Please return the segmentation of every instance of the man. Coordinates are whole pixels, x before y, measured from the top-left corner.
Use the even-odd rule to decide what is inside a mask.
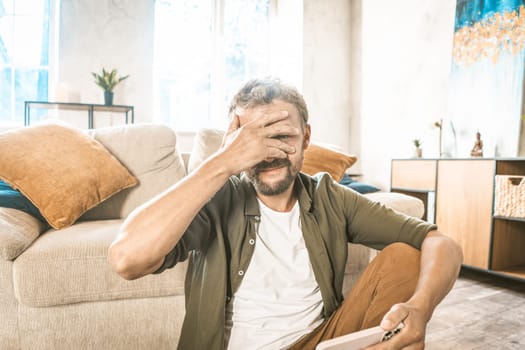
[[[119,235],[109,249],[109,259],[115,270],[124,278],[133,279],[152,273],[159,273],[190,257],[185,286],[186,314],[178,349],[313,349],[321,341],[380,324],[387,331],[404,322],[404,329],[390,340],[370,349],[423,349],[426,325],[434,309],[451,288],[457,276],[462,258],[461,251],[453,241],[437,231],[435,226],[397,213],[337,184],[326,174],[310,177],[299,172],[310,137],[307,108],[302,96],[293,88],[271,79],[249,81],[235,96],[230,107],[231,123],[221,149],[180,182],[135,210],[126,220]],[[383,250],[368,267],[345,300],[341,294],[348,242],[360,243]]]

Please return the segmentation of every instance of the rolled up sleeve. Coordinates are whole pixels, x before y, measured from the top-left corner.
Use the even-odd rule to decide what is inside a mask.
[[[423,241],[430,230],[437,230],[437,226],[424,221],[395,211],[380,203],[372,201],[364,196],[351,191],[345,191],[344,195],[345,211],[348,220],[347,233],[349,241],[365,245],[377,249],[381,249],[390,244],[396,242],[401,242],[406,243],[420,250]]]

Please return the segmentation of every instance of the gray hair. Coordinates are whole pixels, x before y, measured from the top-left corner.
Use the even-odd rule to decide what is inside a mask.
[[[265,78],[263,79],[253,79],[248,81],[237,93],[232,100],[229,109],[229,116],[231,119],[237,108],[252,108],[261,105],[269,104],[274,100],[281,100],[294,105],[298,111],[302,121],[302,125],[308,123],[308,112],[306,104],[302,95],[292,86],[284,84],[277,78]]]

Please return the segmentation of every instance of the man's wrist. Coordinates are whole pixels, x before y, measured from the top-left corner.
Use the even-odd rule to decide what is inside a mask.
[[[431,319],[435,306],[430,297],[426,296],[424,292],[418,292],[411,297],[407,302],[407,303],[421,311],[424,317],[427,322]]]
[[[203,163],[203,170],[206,174],[219,177],[225,181],[231,176],[239,173],[233,167],[230,159],[228,159],[228,156],[221,152],[215,154]]]

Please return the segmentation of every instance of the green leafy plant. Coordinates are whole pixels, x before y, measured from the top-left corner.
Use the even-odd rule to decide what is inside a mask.
[[[419,148],[420,147],[422,143],[421,140],[417,139],[415,139],[414,138],[413,143],[416,148]]]
[[[116,85],[129,77],[128,75],[121,77],[117,77],[117,71],[118,70],[114,69],[110,71],[103,68],[102,70],[102,74],[98,74],[93,72],[91,74],[95,79],[95,83],[100,87],[106,92],[112,92]]]

